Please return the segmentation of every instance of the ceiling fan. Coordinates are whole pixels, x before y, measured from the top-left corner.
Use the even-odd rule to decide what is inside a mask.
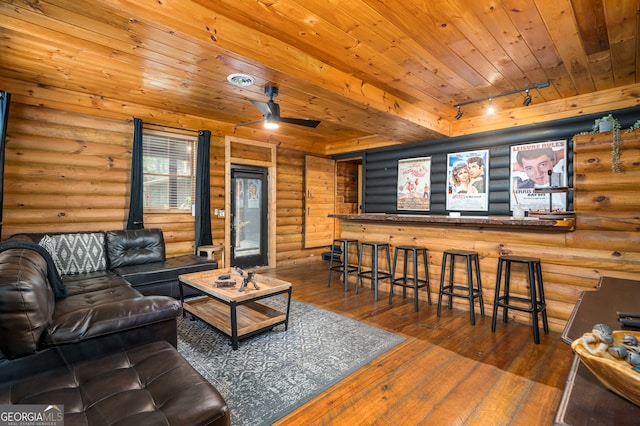
[[[263,113],[263,119],[243,123],[235,125],[235,127],[248,125],[261,122],[264,122],[264,127],[268,129],[274,129],[278,127],[280,122],[315,128],[320,124],[320,121],[307,119],[297,118],[280,117],[280,106],[272,100],[278,95],[278,88],[274,86],[265,86],[265,95],[269,97],[269,102],[263,102],[252,100],[250,101]]]

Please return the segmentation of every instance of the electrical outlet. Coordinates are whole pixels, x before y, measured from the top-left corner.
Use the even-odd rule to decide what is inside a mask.
[[[225,211],[223,210],[219,210],[219,213],[218,214],[220,218],[224,218],[225,216]]]

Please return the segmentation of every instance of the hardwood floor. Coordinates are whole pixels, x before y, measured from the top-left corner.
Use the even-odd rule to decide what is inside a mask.
[[[570,367],[572,356],[571,347],[561,341],[559,333],[541,334],[541,344],[533,344],[531,326],[510,321],[507,325],[499,322],[495,333],[491,332],[491,305],[485,304],[486,316],[482,319],[477,313],[475,326],[469,325],[469,312],[461,309],[443,310],[441,317],[437,317],[437,286],[432,283],[433,306],[421,301],[418,313],[414,312],[411,295],[405,299],[395,295],[392,306],[388,304],[388,293],[381,291],[377,303],[368,285],[355,295],[355,283],[350,284],[349,291],[345,293],[339,274],[334,272],[331,288],[327,288],[328,268],[326,261],[291,267],[281,267],[260,273],[293,282],[293,298],[405,336],[405,341],[274,424],[281,425],[301,424],[308,425],[414,425],[423,424],[446,425],[552,425]]]

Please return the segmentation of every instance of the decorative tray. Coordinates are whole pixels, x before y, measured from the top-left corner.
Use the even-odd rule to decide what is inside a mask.
[[[635,404],[640,406],[640,372],[633,370],[633,365],[629,363],[626,359],[620,359],[612,356],[609,350],[604,350],[601,354],[595,355],[585,348],[584,339],[589,337],[591,333],[586,333],[583,337],[574,340],[571,346],[574,351],[587,368],[592,372],[605,387]],[[616,330],[611,332],[615,345],[622,341],[624,335],[631,335],[636,337],[636,339],[640,339],[640,332],[625,330]]]

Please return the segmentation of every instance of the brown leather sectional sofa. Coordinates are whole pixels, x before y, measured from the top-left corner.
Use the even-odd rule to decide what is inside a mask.
[[[74,237],[84,239],[80,244],[84,244],[89,251],[103,240],[105,247],[103,265],[100,259],[91,257],[75,263],[67,256],[67,269],[74,273],[83,265],[88,269],[108,269],[127,280],[131,286],[145,295],[163,295],[179,298],[178,276],[182,274],[217,269],[217,262],[206,257],[191,255],[183,255],[166,258],[163,230],[156,228],[136,230],[116,230],[104,232],[52,233],[29,233],[14,235],[11,239],[24,239],[45,246],[52,251],[59,251],[70,257],[74,243],[70,238]],[[96,238],[95,243],[88,238]]]
[[[145,296],[107,266],[117,264],[110,256],[107,235],[85,235],[81,233],[62,241],[68,234],[58,238],[53,244],[57,251],[50,257],[51,241],[38,245],[21,237],[0,243],[0,405],[15,404],[63,405],[65,425],[161,424],[180,425],[230,425],[229,410],[222,396],[176,350],[177,339],[176,318],[181,312],[179,302],[172,297],[153,295]],[[138,247],[140,259],[152,265],[156,255],[152,244],[148,247]],[[147,236],[153,231],[130,237],[149,243]],[[116,240],[128,247],[121,231],[117,231]],[[59,273],[60,268],[65,272],[80,269],[75,273]]]

